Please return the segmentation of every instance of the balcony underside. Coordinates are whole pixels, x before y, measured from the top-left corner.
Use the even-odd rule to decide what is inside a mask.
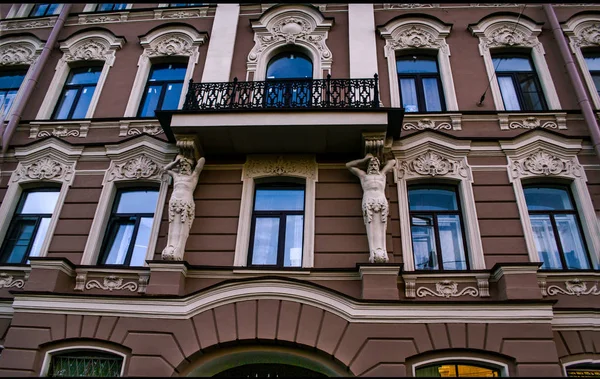
[[[186,111],[156,112],[165,133],[173,143],[177,134],[193,134],[197,135],[205,155],[213,155],[264,153],[356,153],[362,151],[362,137],[365,132],[385,132],[395,134],[394,127],[399,130],[402,119],[402,110],[379,108],[373,109],[346,109],[332,110],[328,109],[296,110],[255,110],[199,111]]]

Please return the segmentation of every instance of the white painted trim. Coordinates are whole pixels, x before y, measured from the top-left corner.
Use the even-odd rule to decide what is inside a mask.
[[[91,345],[79,344],[72,345],[53,349],[47,351],[44,356],[41,370],[40,371],[40,377],[44,377],[47,376],[52,356],[57,355],[70,351],[78,351],[82,350],[107,352],[116,355],[121,356],[123,359],[121,367],[120,376],[123,377],[126,363],[127,356],[125,354],[115,350],[103,347]]]
[[[432,323],[532,323],[550,324],[553,314],[552,305],[535,303],[525,304],[484,304],[478,303],[457,305],[448,303],[432,304],[397,304],[367,303],[355,301],[335,293],[306,284],[275,279],[267,279],[250,282],[223,284],[213,289],[185,298],[154,299],[150,298],[128,298],[126,302],[118,298],[100,298],[91,296],[39,295],[15,294],[13,305],[14,312],[91,315],[150,318],[157,319],[188,319],[208,310],[225,305],[248,300],[275,299],[310,305],[334,314],[349,322],[364,323],[411,323],[415,324]]]
[[[305,156],[249,155],[242,171],[242,179],[243,183],[234,260],[234,266],[247,266],[253,205],[255,184],[255,179],[259,178],[283,176],[305,178],[305,196],[302,264],[302,268],[310,268],[314,266],[315,204],[316,192],[316,183],[318,179],[318,169],[314,156]],[[273,166],[282,169],[279,173],[271,171]]]
[[[176,153],[173,147],[164,142],[158,141],[143,134],[136,140],[114,145],[106,145],[106,154],[111,160],[110,166],[104,173],[103,186],[81,261],[81,265],[96,265],[109,218],[111,213],[112,207],[118,188],[130,186],[141,186],[151,183],[160,184],[159,193],[154,215],[154,219],[147,250],[146,259],[151,260],[154,254],[168,188],[170,181],[168,176],[162,175],[162,167],[168,163]],[[116,177],[112,175],[118,164],[122,165],[144,154],[157,165],[158,169],[152,176],[141,178]]]
[[[567,377],[567,369],[571,366],[572,366],[580,364],[591,364],[600,365],[600,359],[593,359],[589,358],[587,359],[583,359],[572,361],[566,362],[561,364],[563,371],[564,376]]]
[[[452,363],[454,364],[459,363],[463,363],[468,365],[470,362],[477,363],[482,363],[489,366],[496,366],[496,368],[500,370],[500,377],[508,377],[509,375],[508,365],[500,362],[488,359],[481,358],[475,357],[454,356],[450,357],[438,358],[421,361],[417,364],[412,364],[412,376],[415,377],[416,375],[416,369],[421,366],[428,365],[434,363],[448,363],[446,364]]]
[[[234,49],[240,10],[239,4],[217,4],[211,35],[212,36],[211,43],[209,44],[205,63],[202,78],[202,82],[229,82]]]
[[[592,311],[555,311],[552,323],[552,330],[556,331],[565,330],[575,330],[579,331],[583,330],[594,331],[600,331],[600,314]]]
[[[126,107],[124,117],[136,117],[151,66],[156,58],[173,57],[185,57],[187,60],[187,66],[179,102],[178,109],[180,109],[184,103],[189,81],[192,77],[195,65],[198,63],[199,55],[199,46],[205,43],[208,37],[205,33],[199,33],[191,27],[181,26],[166,26],[166,27],[154,30],[140,39],[140,44],[144,50],[138,61],[138,68]]]
[[[348,3],[348,22],[350,66],[350,78],[369,78],[378,73],[377,64],[377,53],[375,35],[376,35],[373,4],[366,4]]]
[[[484,60],[487,74],[496,109],[500,111],[505,110],[490,51],[491,48],[500,50],[506,47],[526,47],[531,48],[531,55],[534,67],[539,79],[549,110],[556,110],[562,109],[553,81],[544,56],[545,52],[543,46],[537,37],[542,31],[541,27],[527,19],[522,18],[517,21],[517,17],[510,15],[504,15],[489,18],[468,29],[479,38],[479,51]]]
[[[12,4],[10,9],[8,13],[7,14],[6,19],[8,19],[16,17],[16,15],[20,7],[20,5],[18,4]]]
[[[31,3],[29,4],[21,4],[19,9],[16,14],[15,18],[27,18],[33,9],[35,5],[35,3]],[[55,11],[55,13],[51,15],[43,16],[46,17],[51,17],[59,15],[63,8],[64,4],[60,4]]]
[[[251,22],[254,33],[255,44],[247,58],[247,75],[246,80],[260,81],[265,80],[267,66],[271,58],[281,52],[286,48],[292,47],[305,53],[310,57],[313,65],[313,79],[321,79],[325,76],[324,71],[331,74],[331,66],[333,61],[332,54],[326,43],[329,31],[333,24],[332,20],[323,18],[321,13],[310,7],[304,5],[286,4],[281,6],[270,8],[264,12],[258,20]],[[281,27],[289,23],[301,24],[302,32],[294,33]]]
[[[390,87],[390,102],[392,107],[401,107],[399,85],[396,63],[396,56],[399,52],[417,49],[437,49],[437,58],[446,106],[446,111],[450,112],[459,110],[449,57],[451,52],[445,38],[450,34],[451,27],[427,18],[413,17],[415,18],[394,20],[379,28],[380,34],[386,41],[384,52],[388,65],[388,71]]]
[[[571,50],[575,57],[587,86],[590,97],[596,109],[600,109],[600,97],[597,92],[596,86],[590,73],[581,48],[592,47],[598,47],[597,41],[592,38],[597,35],[597,25],[600,21],[600,16],[592,14],[584,14],[570,18],[562,28],[564,32],[569,39]],[[588,36],[589,31],[593,31]]]
[[[114,37],[111,33],[97,30],[93,30],[73,36],[60,44],[63,55],[56,65],[55,73],[36,116],[36,120],[45,120],[50,119],[59,99],[61,93],[65,82],[71,69],[70,64],[73,62],[78,62],[90,60],[97,60],[105,61],[93,95],[86,113],[85,118],[92,118],[109,71],[114,63],[116,55],[116,51],[120,49],[126,41],[122,38]]]

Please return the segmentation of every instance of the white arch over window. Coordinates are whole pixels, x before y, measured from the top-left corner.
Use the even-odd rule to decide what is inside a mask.
[[[94,345],[86,345],[82,344],[80,345],[73,345],[65,346],[48,350],[45,354],[40,372],[40,376],[47,376],[51,361],[53,356],[71,352],[85,351],[92,352],[107,353],[119,356],[123,359],[119,376],[123,378],[126,364],[126,354],[116,350]]]
[[[567,362],[562,363],[563,372],[565,377],[568,377],[567,370],[573,367],[570,366],[584,365],[582,364],[596,365],[600,366],[600,359],[596,359],[589,358],[585,359],[579,359]]]
[[[305,179],[305,198],[302,264],[302,268],[313,267],[314,263],[314,238],[316,181],[318,181],[318,173],[317,164],[314,156],[293,155],[289,156],[263,155],[249,155],[243,168],[242,177],[243,184],[236,243],[234,261],[234,266],[247,266],[251,222],[254,198],[255,179],[270,177],[285,176]]]
[[[70,65],[75,62],[96,61],[105,61],[88,109],[85,118],[92,118],[99,98],[110,69],[114,65],[116,51],[120,49],[126,41],[122,38],[116,37],[109,31],[97,30],[90,30],[73,35],[59,45],[63,55],[57,64],[54,76],[38,112],[36,119],[49,119],[60,96],[61,91],[70,71]]]
[[[531,48],[531,56],[545,96],[549,109],[561,109],[561,105],[544,56],[545,52],[543,46],[537,37],[541,33],[542,29],[540,25],[524,17],[519,19],[517,15],[507,15],[503,14],[485,18],[475,25],[469,25],[469,30],[479,38],[479,45],[480,55],[483,56],[491,91],[493,95],[496,110],[505,111],[504,105],[498,82],[495,76],[495,69],[489,49],[495,49],[521,47]]]
[[[487,366],[492,368],[499,369],[501,377],[506,377],[510,376],[509,373],[508,365],[504,363],[493,360],[476,357],[468,356],[453,356],[449,357],[438,358],[421,361],[412,365],[412,376],[415,377],[416,375],[416,369],[421,368],[419,367],[435,364],[464,364],[468,365],[470,364]]]
[[[324,18],[320,11],[312,7],[291,4],[269,8],[258,20],[252,20],[251,24],[254,31],[254,38],[255,44],[247,58],[247,75],[246,80],[253,80],[258,81],[265,80],[266,71],[268,63],[276,54],[291,46],[300,47],[311,59],[313,63],[313,79],[321,79],[331,72],[331,67],[333,59],[332,54],[326,43],[329,31],[333,23],[333,19]]]
[[[589,91],[590,96],[596,108],[600,110],[600,99],[594,82],[584,58],[582,48],[600,48],[600,14],[594,14],[584,13],[570,18],[562,27],[562,28],[569,40],[572,52],[575,56],[580,68]]]
[[[194,67],[198,62],[199,56],[199,47],[207,41],[207,33],[200,33],[193,28],[188,26],[176,25],[178,26],[168,26],[154,30],[140,38],[140,43],[144,50],[138,61],[138,68],[131,91],[125,112],[124,117],[135,117],[143,95],[143,92],[152,64],[161,58],[178,57],[183,57],[187,59],[187,66],[180,98],[178,105],[179,110],[182,106],[187,92],[189,81],[192,78]]]
[[[390,89],[390,101],[392,107],[401,107],[398,78],[396,66],[396,55],[404,50],[423,49],[437,49],[437,58],[447,111],[458,111],[458,106],[450,62],[450,50],[446,40],[452,26],[429,18],[421,17],[395,18],[379,28],[379,32],[386,42],[384,52],[388,65]]]

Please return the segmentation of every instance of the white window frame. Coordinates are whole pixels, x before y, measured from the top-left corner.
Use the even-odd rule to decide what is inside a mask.
[[[40,372],[40,376],[44,377],[48,375],[48,372],[52,357],[55,355],[58,355],[69,352],[82,351],[80,350],[103,352],[114,354],[119,356],[123,358],[120,375],[120,377],[124,377],[124,372],[126,365],[127,355],[117,350],[111,349],[104,347],[92,345],[72,345],[64,347],[56,348],[49,350],[45,353],[42,365]]]
[[[302,263],[302,268],[310,268],[314,265],[315,205],[316,183],[318,179],[318,170],[315,157],[311,155],[291,155],[287,156],[267,155],[249,155],[243,167],[241,179],[243,183],[234,260],[234,266],[243,267],[247,266],[252,215],[254,206],[255,179],[280,176],[301,178],[305,179],[305,188],[304,221]]]
[[[144,50],[138,61],[138,68],[130,94],[125,112],[124,117],[136,117],[138,112],[151,68],[152,64],[165,58],[172,57],[185,57],[187,60],[187,66],[181,93],[178,105],[178,110],[182,107],[186,97],[189,81],[192,77],[195,65],[198,63],[199,55],[199,47],[206,42],[208,37],[206,33],[200,33],[191,27],[183,26],[169,26],[154,30],[141,38],[140,43]]]
[[[15,16],[12,17],[14,18],[27,18],[32,10],[36,4],[37,3],[31,3],[27,4],[21,4],[17,11]],[[56,11],[56,13],[52,15],[44,16],[45,17],[53,17],[58,16],[62,10],[64,4],[60,4]],[[49,3],[47,4],[51,4],[53,3]]]
[[[450,357],[437,358],[421,361],[412,365],[412,376],[415,377],[416,373],[416,369],[422,366],[429,365],[437,363],[444,364],[442,363],[453,364],[462,364],[469,365],[469,362],[473,362],[473,364],[482,364],[485,366],[496,366],[497,369],[499,369],[501,377],[506,377],[510,376],[508,366],[507,364],[496,361],[493,360],[475,357],[469,357],[454,356]]]
[[[392,107],[402,107],[400,96],[396,57],[399,52],[418,49],[437,49],[437,57],[440,79],[442,84],[446,107],[446,111],[459,111],[449,56],[451,55],[446,39],[451,30],[451,26],[428,18],[418,17],[400,19],[394,19],[378,29],[385,41],[384,52],[388,65],[388,69],[390,89],[390,102]]]
[[[11,106],[13,106],[19,102],[22,96],[24,86],[30,78],[32,71],[31,69],[35,64],[45,45],[37,37],[24,35],[26,36],[10,36],[0,39],[0,65],[4,67],[28,65],[28,69],[23,81]],[[7,115],[6,109],[4,110],[5,118]]]
[[[579,65],[589,92],[592,101],[596,109],[600,109],[600,97],[598,93],[591,74],[585,60],[583,53],[582,48],[593,47],[600,48],[599,38],[600,30],[597,25],[600,23],[600,15],[584,14],[570,18],[562,27],[569,40],[571,50],[574,55]]]
[[[463,224],[466,239],[465,243],[467,250],[470,270],[482,270],[486,268],[472,185],[473,181],[472,171],[466,157],[470,149],[471,142],[455,140],[429,131],[406,137],[391,149],[397,163],[394,172],[394,179],[397,185],[400,229],[404,271],[415,271],[408,197],[408,185],[426,179],[439,178],[440,182],[453,183],[457,186],[457,190],[461,204]]]
[[[532,61],[548,106],[548,110],[557,110],[561,109],[560,101],[545,59],[545,51],[538,37],[542,30],[541,26],[524,17],[519,18],[511,15],[499,15],[483,19],[478,24],[469,26],[470,31],[479,38],[479,51],[484,60],[487,74],[496,109],[501,112],[505,110],[501,92],[496,76],[490,49],[496,49],[500,51],[504,48],[523,47],[530,48]]]
[[[265,80],[268,63],[273,57],[291,46],[307,54],[311,59],[313,67],[313,79],[322,79],[331,73],[331,67],[333,60],[332,54],[326,43],[329,31],[333,24],[333,19],[324,18],[320,11],[308,6],[288,4],[277,7],[273,7],[264,12],[258,20],[252,20],[251,24],[254,31],[254,38],[255,44],[247,58],[247,71],[246,80],[261,81]]]
[[[586,182],[587,182],[585,171],[578,161],[577,154],[582,148],[581,140],[568,139],[539,130],[511,141],[499,141],[501,148],[506,153],[508,162],[507,169],[509,180],[512,183],[516,198],[530,261],[535,262],[541,262],[536,246],[523,188],[523,182],[533,181],[537,178],[561,178],[570,183],[569,188],[574,199],[576,208],[593,268],[598,269],[600,265],[600,227]],[[540,168],[547,167],[547,171]]]
[[[8,182],[8,188],[0,207],[0,220],[6,220],[0,224],[0,245],[2,245],[20,199],[24,190],[43,186],[47,183],[53,183],[60,184],[60,192],[43,242],[38,257],[46,256],[68,191],[74,179],[76,163],[83,151],[83,147],[75,147],[55,139],[47,139],[26,147],[15,147],[14,157],[19,161]]]
[[[96,10],[97,6],[102,3],[87,3],[84,8],[83,12],[88,13],[96,12]],[[131,9],[133,5],[132,3],[127,3],[125,9],[118,10],[114,10],[111,12],[119,12]],[[97,11],[100,12],[107,12],[105,11]]]
[[[143,186],[149,184],[159,184],[159,190],[150,237],[146,254],[146,260],[151,260],[154,255],[163,211],[170,180],[170,176],[164,175],[163,167],[172,160],[177,153],[177,149],[171,145],[146,135],[142,135],[136,139],[113,145],[106,145],[106,154],[111,160],[110,165],[105,174],[103,181],[103,186],[81,261],[81,265],[96,265],[100,254],[108,223],[118,189],[128,187]]]
[[[36,120],[45,120],[50,119],[59,99],[61,93],[66,80],[71,69],[70,65],[74,62],[83,62],[91,60],[105,61],[93,95],[86,113],[85,118],[92,118],[94,114],[97,104],[110,69],[114,64],[116,51],[120,49],[126,41],[122,38],[116,37],[109,31],[91,30],[73,35],[65,41],[60,44],[60,49],[64,52],[55,69],[55,73],[47,91],[44,99],[36,116]]]
[[[587,359],[580,359],[573,361],[566,362],[561,365],[562,367],[564,376],[567,377],[567,369],[571,366],[582,364],[596,364],[600,365],[600,359],[593,359],[589,358]]]

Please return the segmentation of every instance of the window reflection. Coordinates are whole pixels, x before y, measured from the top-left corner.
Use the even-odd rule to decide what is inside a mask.
[[[494,55],[492,59],[505,108],[507,110],[545,110],[547,107],[541,88],[538,77],[528,56]]]
[[[592,77],[597,92],[600,97],[600,53],[596,52],[587,52],[583,54],[588,69]]]
[[[478,365],[466,364],[454,364],[448,363],[446,364],[438,364],[416,368],[415,373],[415,377],[499,377],[500,374],[499,370]]]
[[[103,67],[87,67],[85,68],[73,68],[70,72],[54,112],[53,119],[74,119],[85,118],[91,102],[99,78]]]
[[[311,105],[312,91],[312,84],[313,66],[311,61],[306,55],[295,52],[286,52],[278,55],[272,58],[268,65],[266,75],[267,81],[265,84],[265,101],[268,106],[283,107],[305,107]]]
[[[438,69],[437,59],[432,56],[425,56],[407,55],[397,57],[396,64],[397,71],[400,88],[401,103],[406,112],[422,112],[441,111],[445,110],[445,106],[440,76]]]
[[[173,110],[177,109],[181,95],[187,64],[183,63],[166,63],[164,64],[156,64],[152,66],[138,115],[140,117],[155,117],[154,110]]]
[[[0,72],[0,119],[7,116],[26,74],[27,70],[15,70],[13,71],[6,71]]]
[[[35,4],[31,11],[29,16],[32,17],[37,17],[54,15],[58,13],[58,9],[60,5],[61,4]]]

